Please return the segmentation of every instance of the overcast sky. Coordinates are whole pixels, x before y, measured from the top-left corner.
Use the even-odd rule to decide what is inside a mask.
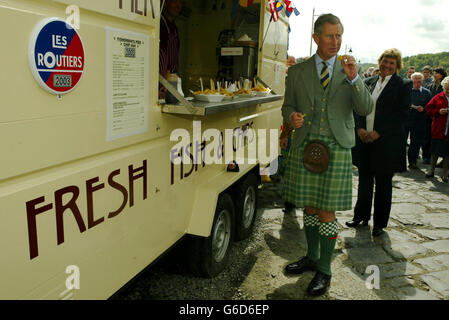
[[[340,18],[344,26],[343,42],[341,47],[340,54],[344,54],[346,45],[352,48],[354,56],[363,63],[370,62],[375,63],[382,52],[386,49],[395,47],[402,52],[403,57],[424,53],[433,53],[449,51],[449,0],[378,0],[374,1],[346,0],[341,1],[329,0],[293,0],[300,13],[299,17],[293,15],[289,18],[291,30],[288,54],[297,57],[308,56],[310,51],[310,36],[312,24],[312,13],[315,6],[315,15],[326,13],[333,13]],[[316,50],[315,42],[312,44],[312,55]]]

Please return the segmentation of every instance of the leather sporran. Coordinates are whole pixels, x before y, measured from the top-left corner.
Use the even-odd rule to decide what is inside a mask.
[[[318,140],[314,140],[307,143],[304,150],[304,158],[303,163],[305,168],[309,171],[313,173],[322,173],[327,171],[329,165],[330,159],[330,150],[327,144]]]

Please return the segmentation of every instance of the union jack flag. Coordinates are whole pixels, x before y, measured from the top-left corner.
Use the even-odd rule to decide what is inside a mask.
[[[286,14],[288,18],[293,12],[294,12],[296,16],[300,14],[300,13],[296,8],[294,5],[292,0],[284,0],[286,8]]]
[[[268,3],[268,5],[270,9],[272,16],[273,21],[276,22],[278,19],[278,13],[276,5],[276,1],[272,0],[269,0]]]
[[[276,8],[279,13],[283,8],[283,6],[281,2],[280,1],[276,1]]]

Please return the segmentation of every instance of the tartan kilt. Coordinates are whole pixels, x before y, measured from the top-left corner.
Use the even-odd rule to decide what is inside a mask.
[[[333,137],[314,134],[309,134],[299,148],[291,148],[286,163],[282,193],[283,199],[294,204],[299,208],[308,206],[327,211],[344,211],[352,209],[352,160],[351,149],[347,149],[340,146]],[[304,153],[304,149],[307,143],[312,140],[320,140],[326,143],[330,149],[331,157],[328,170],[320,174],[310,172],[303,166]]]

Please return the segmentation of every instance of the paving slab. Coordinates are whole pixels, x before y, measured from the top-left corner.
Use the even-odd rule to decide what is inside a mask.
[[[430,291],[424,291],[420,289],[418,289],[412,286],[409,286],[397,289],[396,288],[397,297],[401,300],[438,300],[439,298],[436,294]]]
[[[431,203],[427,202],[427,203],[423,205],[426,207],[428,211],[433,212],[442,212],[449,213],[449,203]]]
[[[439,293],[447,299],[448,297],[449,299],[449,270],[444,270],[446,271],[442,271],[430,273],[420,276],[420,279],[424,282],[433,290]]]
[[[444,254],[442,255],[428,257],[414,260],[413,262],[418,264],[428,271],[441,271],[445,269],[449,269],[449,256],[448,254]]]
[[[373,247],[377,245],[372,241],[370,227],[360,227],[356,229],[352,228],[347,228],[339,233],[339,238],[344,244],[344,248],[352,248]]]
[[[402,276],[400,277],[392,278],[391,281],[389,281],[390,286],[393,288],[398,288],[408,286],[414,286],[414,280],[406,276]]]
[[[449,196],[446,195],[440,192],[433,192],[423,191],[425,192],[420,192],[420,196],[425,198],[426,199],[431,202],[438,202],[449,203]],[[447,191],[448,193],[449,189],[446,189],[446,193]]]
[[[415,256],[422,255],[426,254],[430,252],[428,248],[420,244],[409,241],[411,242],[406,242],[394,243],[386,244],[383,246],[386,252],[396,259],[400,259],[401,260],[410,258]]]
[[[437,241],[426,242],[422,244],[425,247],[434,251],[438,253],[449,253],[449,240],[435,240]]]
[[[377,237],[379,238],[374,238],[374,241],[379,244],[385,244],[403,242],[416,241],[414,242],[424,241],[425,239],[419,236],[404,230],[387,229],[386,232],[385,236]]]
[[[420,218],[422,222],[426,225],[428,225],[434,228],[441,229],[441,228],[445,229],[449,229],[449,214],[441,213],[439,214],[426,214],[421,216]]]
[[[420,203],[424,204],[428,202],[428,200],[422,197],[421,197],[415,193],[409,192],[411,191],[394,190],[392,197],[392,203]]]
[[[417,214],[412,216],[413,215],[409,215],[395,214],[396,215],[392,215],[392,218],[397,220],[400,223],[406,226],[426,226],[426,223],[423,221],[422,216]],[[427,224],[427,225],[431,226],[428,224]]]
[[[393,203],[391,209],[391,214],[413,215],[420,214],[426,211],[426,208],[422,205],[414,203]]]
[[[380,275],[381,279],[385,279],[402,276],[409,276],[422,273],[425,271],[423,269],[419,268],[408,262],[404,261],[405,262],[396,262],[385,264],[378,265],[378,266],[380,270]]]
[[[365,264],[366,266],[371,265],[377,265],[386,263],[393,262],[393,259],[380,247],[367,247],[363,248],[357,247],[355,248],[346,248],[346,252],[350,260],[357,264]]]
[[[432,240],[449,239],[449,230],[439,230],[421,229],[414,229],[414,231],[419,233],[419,234]]]

